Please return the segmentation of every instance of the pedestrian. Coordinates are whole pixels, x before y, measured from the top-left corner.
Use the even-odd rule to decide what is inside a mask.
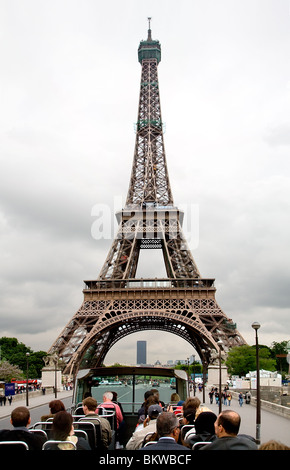
[[[219,403],[219,398],[220,400],[219,393],[216,388],[215,394],[215,398],[217,406]]]
[[[228,406],[231,406],[232,395],[231,392],[228,392],[227,397],[228,402]]]
[[[226,389],[224,389],[223,396],[223,401],[224,405],[228,406],[227,405],[227,393]]]
[[[245,395],[245,400],[246,404],[250,404],[251,400],[251,395],[250,391],[247,391]]]
[[[10,394],[8,397],[8,401],[11,406],[12,403],[12,397]]]
[[[240,392],[238,398],[239,404],[241,408],[243,404],[243,396],[242,392]]]

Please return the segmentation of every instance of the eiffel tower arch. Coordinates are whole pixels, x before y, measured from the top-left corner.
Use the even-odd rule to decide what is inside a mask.
[[[159,41],[153,40],[149,22],[148,39],[139,43],[138,58],[142,68],[134,155],[131,175],[125,207],[116,214],[118,222],[118,230],[99,275],[98,279],[85,281],[84,298],[82,305],[65,327],[48,352],[57,353],[66,364],[65,373],[74,375],[79,369],[100,366],[111,347],[121,339],[130,334],[145,330],[158,330],[172,333],[184,339],[197,351],[204,363],[210,364],[214,362],[217,351],[221,349],[224,356],[231,347],[245,343],[234,322],[226,316],[216,301],[214,279],[203,278],[197,267],[182,230],[183,214],[174,204],[166,161],[159,91],[158,66],[161,59],[161,47]],[[166,274],[166,278],[136,279],[140,250],[153,249],[162,251]]]

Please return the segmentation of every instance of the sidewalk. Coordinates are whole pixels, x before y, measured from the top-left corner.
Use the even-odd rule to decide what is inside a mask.
[[[26,406],[26,395],[25,393],[15,396],[14,395],[11,406],[7,400],[5,405],[0,406],[0,418],[10,417],[11,411],[17,407],[22,406]],[[41,392],[35,391],[37,392],[29,392],[29,404],[28,408],[32,409],[38,406],[46,404],[55,399],[55,396],[53,392],[47,393],[44,396]],[[72,390],[68,391],[57,391],[57,399],[61,400],[72,396],[73,392]]]

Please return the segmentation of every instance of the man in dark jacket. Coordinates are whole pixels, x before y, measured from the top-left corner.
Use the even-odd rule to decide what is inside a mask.
[[[253,439],[249,436],[241,435],[240,437],[238,434],[240,426],[241,419],[239,414],[234,411],[230,410],[226,410],[220,413],[214,425],[215,427],[215,433],[218,438],[211,443],[200,448],[200,450],[256,450],[258,449],[257,445]]]
[[[27,407],[16,407],[12,412],[10,421],[13,426],[12,430],[5,429],[0,431],[0,441],[22,441],[27,443],[29,447],[29,450],[42,450],[42,446],[46,440],[45,437],[40,436],[33,433],[28,430],[28,426],[29,426],[31,422],[30,413]]]
[[[147,451],[156,451],[163,450],[185,452],[191,452],[188,448],[184,446],[177,443],[179,436],[180,431],[178,419],[174,413],[168,412],[162,412],[158,417],[156,422],[156,426],[157,434],[159,437],[158,441],[154,444],[144,447],[138,450],[149,452]]]

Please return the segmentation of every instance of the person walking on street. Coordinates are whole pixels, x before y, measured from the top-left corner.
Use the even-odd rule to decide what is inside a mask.
[[[240,392],[238,398],[239,404],[241,408],[243,404],[243,396],[242,392]]]

